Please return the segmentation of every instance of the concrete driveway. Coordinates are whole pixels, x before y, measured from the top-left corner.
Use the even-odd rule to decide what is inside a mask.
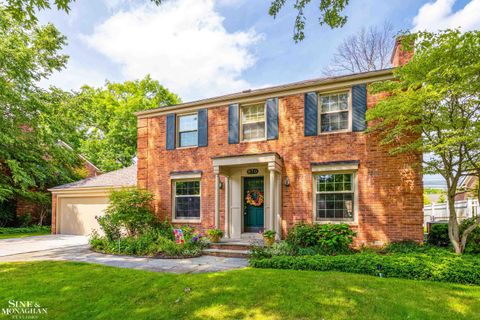
[[[42,236],[36,236],[21,238],[4,239],[0,240],[0,257],[20,254],[24,253],[71,247],[78,246],[84,246],[88,244],[88,239],[86,236],[64,235],[44,235]]]
[[[178,273],[193,273],[214,272],[242,268],[248,266],[248,260],[240,258],[228,258],[208,256],[202,256],[197,258],[181,259],[161,259],[103,254],[91,251],[89,248],[87,237],[81,236],[59,235],[48,235],[46,236],[38,236],[23,238],[0,240],[0,262],[53,261],[72,261],[94,263],[117,267],[163,272]]]

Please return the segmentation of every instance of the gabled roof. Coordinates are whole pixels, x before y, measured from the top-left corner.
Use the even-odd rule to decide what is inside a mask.
[[[272,97],[293,94],[301,92],[315,91],[320,88],[333,85],[341,85],[346,83],[384,80],[393,78],[393,72],[394,68],[385,69],[337,76],[319,78],[269,87],[251,90],[247,90],[240,92],[184,103],[168,106],[164,106],[157,108],[136,112],[135,115],[139,118],[154,117],[166,112],[173,112],[189,108],[202,107],[213,107],[223,105],[227,103],[235,103],[242,102],[249,99],[262,99],[265,97]]]
[[[129,167],[114,171],[92,177],[74,182],[51,188],[49,191],[55,191],[64,190],[89,188],[104,187],[131,187],[136,186],[137,182],[137,166],[136,164]]]

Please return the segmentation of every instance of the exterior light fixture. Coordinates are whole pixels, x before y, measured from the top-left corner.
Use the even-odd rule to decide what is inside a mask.
[[[223,189],[223,182],[221,181],[219,181],[218,187],[219,189]]]
[[[285,179],[285,186],[288,186],[286,187],[290,186],[290,181],[288,175]]]

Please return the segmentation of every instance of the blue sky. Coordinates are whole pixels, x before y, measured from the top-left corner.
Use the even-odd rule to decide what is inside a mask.
[[[53,10],[41,12],[40,19],[42,23],[53,22],[68,39],[68,46],[63,50],[71,57],[66,69],[43,82],[43,86],[54,85],[67,90],[77,90],[82,85],[101,86],[107,80],[120,81],[143,78],[147,73],[187,101],[248,89],[320,77],[340,42],[363,27],[380,25],[387,21],[392,24],[395,30],[435,30],[460,26],[464,30],[480,28],[480,0],[434,0],[430,1],[412,0],[352,0],[346,11],[348,22],[344,28],[333,30],[317,23],[318,16],[317,1],[313,1],[307,12],[306,40],[296,45],[292,38],[295,11],[291,9],[293,1],[287,1],[287,6],[275,20],[268,14],[269,0],[169,0],[162,6],[156,8],[147,0],[86,0],[73,3],[69,14]]]

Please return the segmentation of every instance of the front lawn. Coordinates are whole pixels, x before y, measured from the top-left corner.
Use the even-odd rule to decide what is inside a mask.
[[[42,235],[46,235],[51,233],[51,228],[47,226],[32,226],[32,227],[10,228],[0,228],[0,239],[17,238],[21,238],[25,237]]]
[[[265,319],[466,319],[478,319],[480,312],[480,287],[445,283],[382,278],[344,273],[261,269],[247,269],[211,274],[185,274],[181,275],[151,272],[71,262],[0,263],[0,282],[2,286],[0,293],[0,308],[5,308],[9,299],[37,301],[42,307],[48,308],[48,319]]]

